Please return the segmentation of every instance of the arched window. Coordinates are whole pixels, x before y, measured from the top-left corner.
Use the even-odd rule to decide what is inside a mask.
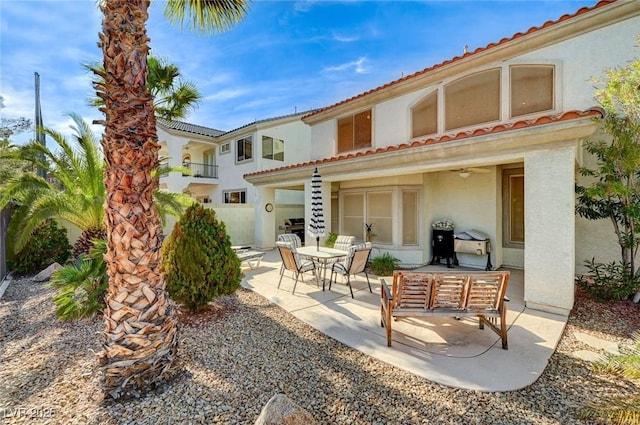
[[[412,107],[412,138],[437,133],[437,99],[438,101],[437,90],[425,97]]]
[[[501,93],[500,89],[501,71],[499,67],[470,75],[455,81],[445,86],[444,90],[445,112],[445,131],[487,122],[500,120]]]

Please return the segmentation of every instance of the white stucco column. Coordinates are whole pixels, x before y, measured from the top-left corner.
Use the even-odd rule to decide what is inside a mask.
[[[275,245],[275,228],[276,224],[275,197],[275,189],[269,188],[255,187],[255,231],[254,242],[255,248],[264,249],[272,249]],[[272,208],[267,208],[267,204],[270,204]]]
[[[178,167],[182,165],[182,143],[174,140],[170,140],[167,144],[167,148],[169,152],[168,161],[169,166],[174,167]],[[172,192],[181,193],[185,188],[185,182],[181,172],[173,171],[167,176],[163,178],[163,183],[167,184],[167,189]]]
[[[575,202],[574,183],[575,151],[573,146],[562,149],[527,153],[524,158],[525,168],[525,251],[524,256],[525,278],[524,299],[527,307],[555,313],[568,314],[574,303],[575,249],[575,215],[574,206]]]

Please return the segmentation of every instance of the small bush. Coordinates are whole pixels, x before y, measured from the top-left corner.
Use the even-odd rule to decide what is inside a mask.
[[[628,298],[632,294],[640,290],[640,278],[634,274],[634,270],[629,270],[622,262],[598,263],[593,259],[589,261],[585,261],[585,265],[589,271],[589,277],[581,280],[580,283],[585,289],[590,294],[600,301],[616,301]]]
[[[57,294],[53,299],[56,309],[57,316],[64,320],[71,320],[91,316],[102,310],[105,306],[105,297],[108,285],[108,279],[104,257],[106,250],[106,241],[95,239],[90,254],[82,254],[73,264],[62,267],[53,273],[48,286],[58,289]]]
[[[175,301],[181,303],[190,311],[197,311],[203,308],[215,297],[232,294],[240,287],[241,277],[240,260],[231,248],[231,243],[223,222],[217,220],[215,211],[194,203],[185,212],[164,244],[161,268],[170,297]]]
[[[329,247],[331,248],[333,247],[338,236],[338,234],[336,233],[329,233],[324,243],[325,247]]]
[[[378,276],[388,276],[392,275],[394,270],[398,268],[399,263],[399,259],[392,256],[386,251],[382,256],[379,256],[372,259],[371,264],[371,268],[372,272]]]
[[[25,274],[38,272],[55,262],[63,264],[71,257],[71,246],[68,239],[66,229],[59,227],[55,221],[51,220],[47,220],[40,226],[33,231],[29,240],[23,249],[13,255],[9,262],[9,267],[14,270],[19,274]]]

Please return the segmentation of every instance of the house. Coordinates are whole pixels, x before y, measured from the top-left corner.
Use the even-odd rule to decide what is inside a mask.
[[[577,168],[594,162],[582,148],[585,141],[605,138],[595,119],[603,114],[595,106],[593,77],[602,77],[605,69],[624,65],[638,56],[637,41],[640,28],[640,1],[602,1],[592,6],[480,48],[303,116],[302,120],[311,128],[311,161],[250,172],[243,177],[256,188],[256,247],[274,246],[274,214],[263,209],[281,188],[304,190],[307,219],[310,215],[310,177],[316,166],[321,174],[325,220],[334,232],[365,238],[365,224],[373,224],[374,256],[386,251],[408,265],[427,264],[432,257],[432,223],[444,217],[456,223],[456,231],[477,230],[489,236],[492,266],[525,269],[524,299],[528,307],[566,315],[573,305],[575,275],[585,260],[595,256],[603,262],[618,258],[619,252],[610,223],[586,221],[576,216],[574,185],[579,176]],[[484,268],[486,257],[470,254],[458,254],[461,265]]]
[[[223,131],[183,122],[158,119],[157,132],[161,148],[159,154],[161,161],[172,167],[185,167],[189,172],[171,172],[160,177],[160,188],[189,195],[206,207],[215,209],[218,218],[224,221],[232,242],[237,245],[252,245],[254,241],[254,203],[255,189],[243,179],[243,174],[296,164],[308,160],[310,156],[310,127],[301,121],[301,117],[310,112],[306,111],[257,121],[230,131]],[[283,225],[287,217],[304,217],[304,193],[283,189],[270,201],[278,206],[279,222]],[[170,216],[165,231],[169,232],[176,220]],[[279,229],[275,229],[270,239],[275,238]]]

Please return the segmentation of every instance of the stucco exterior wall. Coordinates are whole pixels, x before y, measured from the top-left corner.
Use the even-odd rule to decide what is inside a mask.
[[[596,105],[593,95],[593,77],[602,77],[605,70],[616,64],[626,64],[638,55],[637,41],[640,25],[640,16],[619,23],[565,40],[552,45],[486,65],[480,69],[486,69],[498,66],[503,68],[503,80],[508,81],[509,65],[529,63],[555,64],[558,75],[555,111],[578,110],[585,110]],[[411,107],[419,100],[437,88],[478,70],[474,69],[461,74],[452,73],[436,84],[427,85],[409,93],[382,100],[372,105],[373,116],[372,147],[376,148],[400,144],[411,139]],[[312,125],[311,134],[312,144],[311,159],[321,159],[335,155],[336,141],[336,120],[333,119]],[[509,120],[508,108],[503,108],[503,120]]]
[[[574,180],[575,149],[571,148],[533,152],[525,155],[525,203],[526,207],[525,222],[525,285],[524,300],[529,307],[566,314],[572,308],[574,300],[575,254],[575,226],[574,209],[575,205]]]
[[[496,191],[496,167],[485,167],[490,172],[484,174],[474,173],[469,177],[464,179],[454,172],[446,172],[432,173],[425,188],[430,194],[424,217],[425,225],[428,230],[427,244],[431,252],[431,225],[436,219],[447,218],[455,222],[455,233],[473,229],[478,230],[488,235],[493,246],[492,261],[494,267],[501,265],[496,263],[495,258],[500,243],[497,239],[496,217],[500,216],[497,207],[498,195]],[[474,268],[485,269],[487,257],[468,254],[457,254],[458,259],[461,265]]]
[[[604,263],[617,262],[621,260],[620,249],[614,231],[613,224],[609,219],[595,220],[588,220],[576,215],[576,273],[583,273],[588,272],[584,264],[587,260],[595,259],[598,262]],[[580,163],[577,165],[593,169],[597,169],[597,159],[585,151],[583,143],[582,149],[579,153]],[[590,186],[591,179],[576,173],[576,179],[577,183],[583,186]],[[600,141],[609,141],[611,138],[600,132],[589,138],[589,140]]]

